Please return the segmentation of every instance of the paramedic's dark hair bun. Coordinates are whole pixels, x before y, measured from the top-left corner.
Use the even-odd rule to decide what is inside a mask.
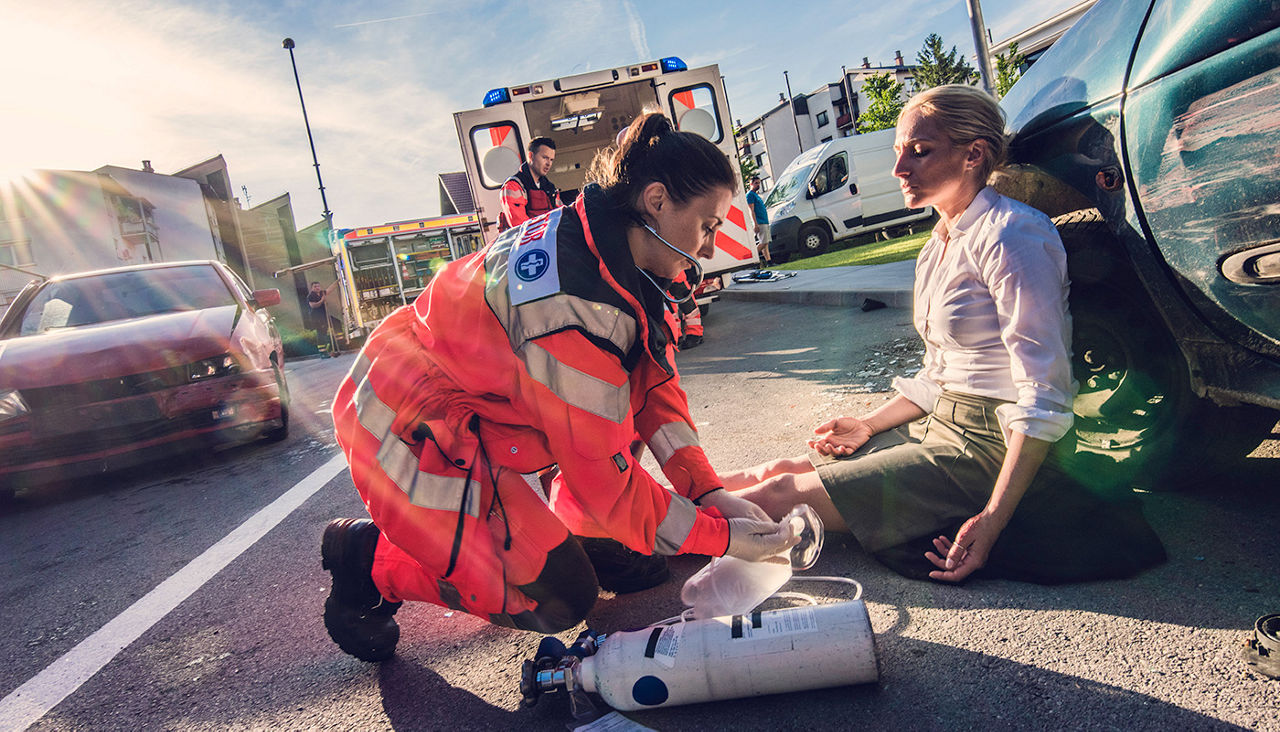
[[[674,200],[683,203],[714,188],[724,187],[737,191],[737,176],[727,158],[714,144],[699,135],[675,130],[669,120],[659,112],[650,112],[637,118],[619,135],[617,144],[601,151],[593,162],[588,175],[588,181],[599,183],[615,205],[636,210],[640,192],[652,182],[661,182]]]

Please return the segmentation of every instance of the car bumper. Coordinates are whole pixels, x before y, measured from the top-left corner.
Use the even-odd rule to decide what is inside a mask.
[[[87,475],[122,468],[186,449],[215,447],[256,437],[264,424],[281,418],[280,392],[273,375],[268,371],[217,378],[102,402],[37,408],[30,414],[0,425],[0,482],[17,484]]]
[[[769,247],[770,255],[787,254],[798,251],[798,236],[802,223],[798,217],[786,217],[770,223],[770,240]]]

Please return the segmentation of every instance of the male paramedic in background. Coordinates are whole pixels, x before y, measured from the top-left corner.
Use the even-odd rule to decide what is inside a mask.
[[[751,177],[750,189],[746,197],[755,221],[755,231],[759,256],[764,263],[771,263],[769,248],[770,237],[767,212],[764,202],[760,194],[762,184],[759,175]]]
[[[498,221],[498,232],[519,226],[527,220],[548,212],[559,205],[558,192],[547,176],[554,162],[556,151],[555,143],[549,138],[539,137],[531,141],[528,148],[529,161],[523,164],[518,172],[505,182],[500,192],[501,206]]]

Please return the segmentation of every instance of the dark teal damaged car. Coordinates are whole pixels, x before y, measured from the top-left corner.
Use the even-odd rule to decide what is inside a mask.
[[[1080,390],[1075,405],[1079,456],[1121,479],[1161,489],[1200,474],[1218,458],[1244,456],[1272,432],[1280,410],[1280,3],[1273,0],[1101,0],[1035,64],[1002,101],[1013,136],[1010,173],[997,184],[1001,191],[1055,216],[1068,251],[1074,324],[1073,359]]]

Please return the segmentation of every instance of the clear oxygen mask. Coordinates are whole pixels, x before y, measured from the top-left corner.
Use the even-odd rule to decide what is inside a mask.
[[[821,552],[823,541],[823,525],[816,512],[807,504],[799,504],[781,522],[793,537],[800,536],[800,542],[785,552],[760,562],[751,562],[731,556],[716,557],[686,581],[681,592],[682,602],[691,608],[693,618],[700,619],[748,613],[771,596],[790,580],[794,570],[807,570],[815,564]]]

